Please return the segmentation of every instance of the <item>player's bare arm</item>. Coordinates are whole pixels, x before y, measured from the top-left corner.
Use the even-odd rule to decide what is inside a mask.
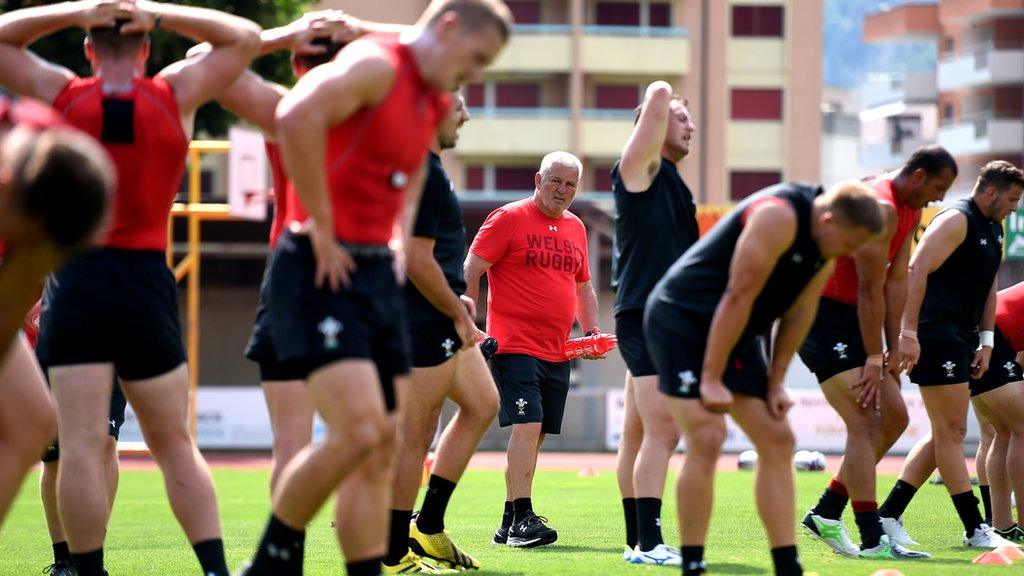
[[[317,258],[316,286],[326,285],[336,292],[342,284],[349,285],[349,275],[354,269],[354,261],[336,242],[334,236],[334,222],[324,167],[326,154],[327,132],[333,126],[346,120],[364,106],[372,106],[381,101],[390,89],[394,78],[394,69],[379,51],[371,45],[361,46],[354,44],[332,62],[318,67],[306,74],[281,101],[277,110],[278,137],[286,167],[293,180],[296,193],[314,223],[310,231],[311,239]]]
[[[76,75],[65,67],[47,62],[28,50],[28,46],[42,38],[65,29],[75,27],[84,28],[115,26],[116,20],[128,20],[134,15],[134,6],[124,1],[92,1],[68,2],[13,11],[0,16],[0,84],[13,93],[52,103],[60,92]]]
[[[783,386],[785,376],[793,356],[806,338],[815,319],[822,291],[834,268],[834,261],[829,261],[820,269],[803,290],[797,299],[780,319],[779,326],[774,340],[770,367],[768,373],[768,389],[767,406],[772,416],[779,419],[783,418],[793,404]]]
[[[908,270],[912,244],[915,234],[911,232],[905,240],[889,267],[884,289],[885,293],[885,336],[887,348],[886,357],[886,370],[898,380],[901,356],[899,349],[899,334],[902,315],[907,300],[908,280]]]
[[[852,254],[857,273],[858,284],[857,295],[857,312],[861,336],[867,358],[860,377],[851,387],[860,389],[856,401],[864,408],[871,406],[877,407],[879,390],[884,371],[882,333],[885,317],[885,289],[886,273],[889,246],[896,232],[897,222],[895,211],[892,206],[886,203],[880,203],[886,217],[886,232]]]
[[[948,210],[936,217],[926,230],[909,264],[907,299],[902,316],[899,347],[902,357],[900,365],[908,374],[916,364],[920,356],[920,345],[917,339],[917,331],[919,315],[926,291],[928,275],[940,267],[965,239],[967,232],[967,217],[957,210]]]
[[[620,175],[629,192],[642,192],[648,189],[658,171],[660,163],[660,152],[665,138],[670,112],[670,104],[672,97],[672,87],[664,81],[658,81],[651,84],[646,90],[639,119],[623,149],[620,166]]]
[[[750,206],[745,227],[739,237],[730,267],[729,282],[712,318],[702,371],[701,394],[704,405],[711,411],[725,412],[732,403],[732,395],[725,387],[722,380],[728,358],[746,327],[754,302],[764,287],[779,258],[794,242],[797,231],[796,212],[791,208],[774,202]]]

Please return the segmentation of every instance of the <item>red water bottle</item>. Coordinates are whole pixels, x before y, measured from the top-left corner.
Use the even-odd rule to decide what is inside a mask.
[[[598,334],[572,339],[565,342],[563,350],[567,360],[587,356],[601,356],[617,347],[617,337],[613,334],[598,333]]]

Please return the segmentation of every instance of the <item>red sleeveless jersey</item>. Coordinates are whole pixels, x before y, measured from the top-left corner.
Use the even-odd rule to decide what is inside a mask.
[[[1024,283],[1019,283],[1013,286],[999,291],[997,295],[996,324],[1003,335],[1011,344],[1016,352],[1024,349]]]
[[[389,37],[358,40],[373,43],[395,70],[392,88],[381,103],[371,107],[364,107],[349,119],[331,128],[328,134],[326,166],[335,224],[335,236],[342,241],[357,244],[387,244],[392,237],[394,224],[402,208],[405,191],[411,179],[423,164],[437,127],[447,113],[450,101],[447,93],[435,90],[424,81],[408,47]]]
[[[61,112],[69,123],[96,138],[110,155],[117,169],[117,184],[110,230],[100,245],[125,249],[165,251],[167,246],[168,215],[182,178],[189,141],[183,128],[172,87],[160,77],[136,79],[130,91],[112,95],[104,95],[102,79],[91,77],[73,79],[55,99],[54,107]]]
[[[887,262],[892,263],[907,237],[915,231],[920,218],[921,211],[899,202],[896,198],[891,179],[879,178],[870,182],[879,201],[894,206],[897,216],[897,230],[890,243],[887,256]],[[852,305],[857,305],[858,278],[854,260],[848,256],[837,258],[834,272],[828,281],[823,291],[823,296]]]

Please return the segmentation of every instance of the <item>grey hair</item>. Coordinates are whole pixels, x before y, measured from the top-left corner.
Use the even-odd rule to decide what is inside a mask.
[[[583,165],[579,158],[569,152],[561,151],[556,151],[548,154],[543,158],[539,169],[539,172],[542,176],[548,172],[552,166],[556,165],[572,167],[576,168],[578,172],[578,178],[582,178],[583,172]]]

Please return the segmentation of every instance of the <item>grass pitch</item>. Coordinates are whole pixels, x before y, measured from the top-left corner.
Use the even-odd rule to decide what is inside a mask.
[[[534,492],[535,509],[560,533],[556,545],[527,551],[490,545],[491,534],[500,521],[504,487],[503,474],[495,471],[469,471],[455,494],[448,513],[448,529],[456,541],[484,564],[479,574],[557,576],[628,574],[678,574],[677,569],[628,565],[622,562],[623,539],[622,512],[613,472],[603,472],[595,477],[580,477],[574,472],[539,471]],[[113,576],[150,574],[169,575],[199,575],[199,567],[165,500],[162,479],[157,471],[125,471],[111,521],[106,549],[107,566]],[[980,552],[960,547],[962,529],[943,486],[924,486],[905,516],[909,533],[935,558],[925,561],[880,563],[837,557],[822,544],[798,533],[798,542],[806,570],[823,576],[842,575],[868,576],[880,568],[898,568],[907,576],[982,574],[1024,574],[1021,567],[976,566],[969,563]],[[746,472],[719,473],[716,504],[706,553],[711,574],[772,574],[766,540],[754,509],[752,492],[753,474]],[[268,474],[264,471],[220,469],[214,470],[230,567],[235,568],[252,555],[268,513]],[[35,485],[38,475],[29,477],[0,535],[0,576],[37,574],[51,562],[51,550]],[[330,513],[325,509],[309,528],[307,539],[306,575],[343,575],[343,566],[330,525]],[[823,473],[798,473],[798,517],[815,502],[829,477]],[[673,478],[669,479],[663,515],[666,542],[677,544]],[[884,497],[894,479],[886,476],[880,479],[880,497]],[[845,519],[855,542],[858,538],[849,508]]]

